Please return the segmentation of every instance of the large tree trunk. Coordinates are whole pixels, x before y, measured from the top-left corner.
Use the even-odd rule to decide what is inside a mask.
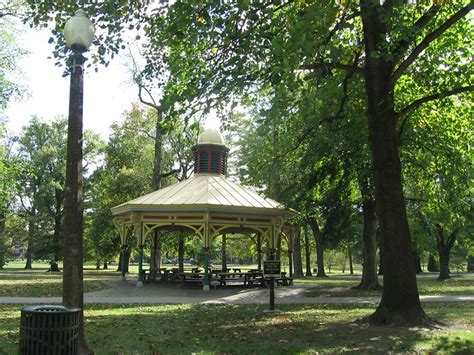
[[[363,241],[363,267],[361,283],[353,289],[366,290],[381,290],[382,288],[378,281],[376,255],[377,244],[376,243],[376,237],[377,223],[375,207],[375,202],[371,193],[370,183],[366,178],[364,181],[360,181],[359,185],[363,201],[362,203],[363,215],[363,222],[364,220],[362,237]]]
[[[300,231],[298,231],[295,236],[293,242],[293,261],[294,267],[293,278],[300,278],[304,277],[303,272],[302,260],[301,253],[301,235]]]
[[[304,226],[305,246],[305,259],[306,257],[305,263],[306,269],[305,276],[312,276],[311,267],[311,253],[309,235],[308,225],[307,224]]]
[[[361,13],[364,33],[365,55],[365,88],[367,96],[367,110],[369,133],[369,140],[372,156],[374,175],[376,210],[382,236],[381,240],[384,268],[384,284],[381,302],[374,314],[369,317],[369,321],[374,324],[410,324],[417,325],[424,324],[427,318],[421,306],[418,291],[412,251],[412,246],[401,179],[401,166],[399,154],[399,140],[397,130],[397,117],[394,108],[394,102],[393,91],[390,87],[390,79],[394,64],[376,53],[386,47],[385,37],[388,31],[384,21],[379,2],[374,0],[361,0]]]
[[[316,245],[317,265],[317,273],[316,277],[322,278],[326,278],[328,276],[325,274],[324,261],[324,257],[323,236],[319,228],[319,226],[315,218],[310,218],[309,223],[313,232],[313,233],[315,240]]]
[[[103,264],[103,269],[106,270],[108,269],[108,263],[106,259]]]

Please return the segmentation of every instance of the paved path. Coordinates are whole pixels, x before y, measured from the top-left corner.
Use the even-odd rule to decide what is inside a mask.
[[[110,280],[106,282],[111,288],[85,294],[84,300],[86,304],[98,303],[103,304],[269,304],[269,290],[265,288],[238,289],[240,288],[214,289],[206,292],[194,287],[147,285],[138,289],[133,281],[120,281]],[[305,297],[304,293],[311,285],[298,285],[288,287],[276,287],[275,291],[276,303],[283,304],[375,304],[380,301],[380,297]],[[23,304],[53,304],[62,302],[61,297],[0,297],[0,303]],[[420,296],[422,302],[474,302],[474,295],[467,296]]]

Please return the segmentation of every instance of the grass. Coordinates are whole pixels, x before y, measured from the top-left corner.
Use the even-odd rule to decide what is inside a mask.
[[[307,290],[305,295],[308,297],[331,297],[335,296],[342,297],[381,296],[381,291],[363,291],[349,289],[353,286],[357,286],[360,280],[356,278],[352,279],[336,277],[332,276],[327,278],[308,277],[304,279],[300,279],[294,280],[295,284],[308,284],[314,286]],[[433,274],[433,277],[426,278],[424,277],[417,280],[420,295],[450,295],[454,296],[465,295],[474,295],[474,275],[453,276],[451,279],[440,281],[436,280],[437,275]],[[382,277],[378,280],[382,285]]]
[[[255,354],[268,353],[331,353],[352,352],[375,353],[395,353],[413,351],[433,352],[442,351],[450,353],[469,354],[474,347],[474,303],[451,304],[425,304],[424,308],[431,317],[452,325],[441,329],[410,329],[399,327],[370,327],[352,322],[373,312],[373,305],[277,305],[284,312],[279,314],[263,314],[266,306],[250,305],[162,305],[153,306],[97,305],[86,306],[85,317],[86,339],[96,354],[117,353],[226,353],[230,354],[245,353]],[[18,353],[20,305],[0,305],[0,353]]]
[[[49,264],[35,261],[33,270],[23,270],[24,262],[16,261],[8,264],[6,268],[0,271],[0,296],[31,296],[44,297],[61,295],[61,287],[59,283],[62,279],[62,273],[48,273]],[[349,289],[359,284],[359,278],[346,278],[347,274],[330,274],[330,277],[323,279],[312,277],[294,280],[295,284],[308,284],[312,286],[304,293],[308,297],[348,297],[381,296],[381,291],[362,291]],[[422,275],[429,276],[418,278],[418,284],[420,295],[474,295],[474,274],[458,276],[454,274],[450,280],[436,281],[437,273],[430,274],[426,273]],[[99,281],[118,278],[115,265],[111,265],[108,270],[96,270],[94,265],[84,265],[85,292],[97,291],[107,287]],[[134,277],[137,272],[137,265],[130,265],[130,271]],[[239,265],[231,265],[228,267],[239,267]],[[175,267],[167,264],[165,267]],[[143,268],[148,269],[147,264]],[[380,281],[382,285],[382,277]]]
[[[26,281],[15,279],[14,280],[0,281],[0,297],[51,297],[62,296],[62,279],[53,280],[35,279]],[[99,281],[89,280],[84,280],[84,292],[89,292],[98,291],[107,288],[107,286]]]

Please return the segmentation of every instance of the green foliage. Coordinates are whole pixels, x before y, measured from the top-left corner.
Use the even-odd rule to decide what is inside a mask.
[[[29,252],[36,258],[48,259],[55,262],[61,259],[64,209],[66,161],[67,119],[58,119],[51,122],[46,122],[34,117],[24,129],[22,134],[18,139],[18,159],[20,160],[22,169],[15,177],[20,186],[17,196],[18,203],[13,207],[15,212],[27,220],[28,228],[28,235],[27,242]],[[86,131],[84,135],[84,173],[87,174],[89,165],[95,164],[101,145],[98,135]]]
[[[0,68],[0,113],[6,107],[9,101],[20,98],[24,95],[24,90],[18,83],[18,77],[21,73],[17,65],[19,59],[27,53],[21,48],[16,40],[19,34],[18,27],[13,20],[2,16],[2,20],[0,23],[0,57],[1,61]]]

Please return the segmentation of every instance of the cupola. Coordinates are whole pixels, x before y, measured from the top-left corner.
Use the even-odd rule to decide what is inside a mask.
[[[227,171],[227,159],[229,150],[225,145],[223,138],[217,129],[207,129],[199,135],[196,146],[191,147],[194,155],[194,174],[210,174],[225,175]]]

